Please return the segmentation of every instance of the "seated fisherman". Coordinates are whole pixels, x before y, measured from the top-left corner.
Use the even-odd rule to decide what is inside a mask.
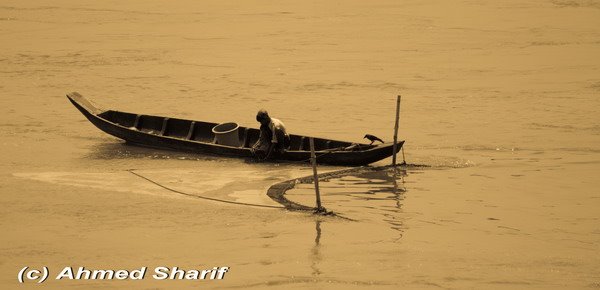
[[[270,117],[265,109],[261,109],[256,116],[256,120],[261,123],[259,140],[253,145],[252,150],[254,154],[266,156],[262,159],[268,159],[274,152],[281,153],[290,146],[290,138],[286,131],[285,125],[278,119]]]

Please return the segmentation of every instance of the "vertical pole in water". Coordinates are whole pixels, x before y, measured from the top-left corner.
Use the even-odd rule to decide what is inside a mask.
[[[397,139],[398,135],[399,119],[400,106],[401,96],[399,95],[398,94],[397,98],[396,115],[394,133],[393,153],[392,166],[396,167]]]
[[[316,199],[317,211],[319,211],[322,209],[320,196],[319,187],[319,183],[317,171],[317,166],[315,150],[314,145],[314,140],[311,136],[309,139],[310,148],[311,152],[311,162],[313,170],[314,182],[316,195]]]
[[[405,157],[404,148],[403,146],[401,149],[402,153],[403,161],[402,165],[406,165]]]

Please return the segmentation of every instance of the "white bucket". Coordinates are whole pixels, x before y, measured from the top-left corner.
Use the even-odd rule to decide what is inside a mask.
[[[234,122],[223,123],[219,124],[212,128],[212,131],[215,135],[215,143],[218,144],[228,146],[239,147],[239,132],[238,134],[239,125]]]

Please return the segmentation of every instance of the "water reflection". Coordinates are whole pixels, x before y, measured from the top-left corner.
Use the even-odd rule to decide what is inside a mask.
[[[85,159],[108,160],[135,159],[166,160],[210,161],[217,162],[242,162],[248,164],[262,164],[273,165],[278,163],[272,162],[262,162],[256,159],[250,158],[242,158],[222,156],[204,154],[178,151],[165,149],[160,149],[142,146],[125,142],[111,142],[107,143],[102,143],[93,145],[88,153],[84,157]],[[305,164],[291,163],[285,163],[285,165],[299,167]]]
[[[85,157],[91,159],[109,160],[118,159],[166,159],[189,160],[197,161],[198,160],[202,160],[211,161],[220,159],[214,156],[189,153],[144,147],[130,144],[125,142],[115,142],[113,143],[105,143],[94,145]]]
[[[319,264],[322,258],[321,255],[320,251],[321,251],[320,247],[321,231],[321,220],[316,219],[318,220],[315,220],[315,230],[316,232],[315,243],[311,251],[311,261],[312,275],[314,278],[318,278],[322,273],[318,267]]]
[[[322,181],[321,185],[323,205],[328,209],[342,216],[359,221],[382,221],[391,229],[397,232],[397,239],[401,238],[405,228],[402,213],[402,208],[406,191],[406,183],[405,179],[408,175],[406,169],[398,168],[376,168]],[[309,205],[313,203],[313,190],[311,186],[302,186],[287,193],[286,197],[292,201],[300,204]]]
[[[392,194],[394,195],[395,205],[397,211],[393,212],[397,214],[383,214],[385,215],[384,221],[390,224],[391,229],[395,230],[399,232],[398,241],[403,235],[403,223],[399,216],[397,215],[400,211],[406,190],[405,185],[404,178],[407,174],[405,170],[400,170],[397,168],[392,168],[392,172],[390,177],[392,184]]]

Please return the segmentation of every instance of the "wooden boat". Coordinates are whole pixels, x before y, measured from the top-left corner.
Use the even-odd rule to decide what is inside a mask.
[[[88,120],[102,131],[136,145],[206,154],[246,158],[254,158],[251,147],[258,139],[260,133],[259,129],[239,127],[238,133],[240,146],[228,146],[214,143],[215,135],[212,130],[216,123],[122,112],[113,110],[103,110],[96,107],[76,91],[67,95],[68,98],[72,103]],[[315,148],[318,163],[343,166],[355,166],[366,165],[387,158],[393,154],[393,143],[387,143],[374,145],[364,144],[318,138],[314,138]],[[309,136],[290,135],[290,146],[286,151],[273,157],[273,161],[303,161],[308,162],[310,157]],[[401,149],[404,141],[399,141],[397,151]]]

